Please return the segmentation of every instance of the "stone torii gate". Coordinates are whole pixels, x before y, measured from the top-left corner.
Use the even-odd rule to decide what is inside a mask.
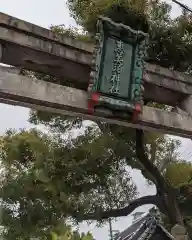
[[[146,73],[143,80],[145,89],[144,96],[144,100],[172,106],[178,111],[170,112],[146,106],[143,107],[143,111],[136,123],[124,119],[112,118],[96,111],[93,115],[89,115],[87,104],[87,90],[91,65],[93,49],[93,45],[76,40],[66,36],[58,36],[49,30],[15,18],[4,14],[0,12],[0,62],[15,67],[0,67],[0,102],[15,105],[23,106],[39,110],[50,111],[54,113],[76,116],[84,116],[89,119],[101,119],[108,122],[135,128],[141,128],[147,130],[153,130],[171,134],[190,138],[192,134],[192,77],[188,75],[173,71],[151,64],[146,63]],[[47,82],[27,77],[20,75],[20,68],[28,69],[33,71],[40,72],[61,78],[62,85]],[[73,83],[73,88],[68,86]]]

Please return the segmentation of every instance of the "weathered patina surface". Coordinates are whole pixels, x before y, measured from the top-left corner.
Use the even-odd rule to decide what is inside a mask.
[[[158,131],[164,133],[168,133],[184,137],[192,138],[192,118],[187,115],[180,114],[173,112],[169,112],[146,106],[143,107],[143,112],[139,117],[139,121],[135,124],[125,118],[120,120],[117,116],[102,114],[104,113],[97,112],[93,115],[89,115],[87,107],[87,98],[88,100],[87,92],[82,90],[72,88],[31,78],[24,76],[18,75],[17,69],[8,69],[0,67],[0,102],[22,106],[43,111],[48,111],[54,113],[82,117],[86,119],[105,121],[109,123],[129,127],[143,129],[149,131]]]
[[[96,36],[96,43],[93,60],[93,68],[90,77],[90,82],[88,90],[90,98],[89,105],[92,112],[96,107],[101,106],[112,110],[125,111],[131,115],[136,112],[140,113],[143,105],[143,99],[142,92],[144,88],[143,85],[143,75],[147,44],[148,34],[144,33],[140,31],[136,31],[125,25],[116,23],[105,17],[101,17],[98,21],[98,32]]]
[[[5,14],[0,13],[0,38],[1,62],[6,64],[25,68],[30,70],[52,75],[60,78],[60,83],[63,85],[71,85],[79,89],[87,90],[91,68],[92,55],[94,47],[93,44],[82,42],[67,36],[57,36],[52,31]],[[173,71],[159,66],[146,63],[146,72],[143,79],[145,89],[144,96],[144,100],[175,106],[190,95],[192,95],[192,76]],[[186,109],[191,106],[185,106]]]

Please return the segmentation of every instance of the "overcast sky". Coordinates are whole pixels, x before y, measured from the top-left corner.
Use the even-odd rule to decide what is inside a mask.
[[[6,1],[1,0],[0,8],[0,12],[2,12],[38,25],[48,28],[50,25],[63,24],[67,26],[72,25],[76,25],[74,21],[70,16],[64,0],[48,0],[4,0]],[[0,134],[3,134],[7,128],[30,128],[31,126],[27,121],[29,114],[29,110],[24,108],[18,107],[14,107],[6,105],[0,104]],[[102,238],[108,240],[108,225],[104,228],[100,229],[96,228],[94,224],[88,227],[85,223],[80,226],[80,231],[86,231],[91,230],[94,236],[98,240]],[[147,187],[140,173],[134,171],[132,174],[137,185],[141,195],[154,194],[156,189]],[[192,146],[191,140],[183,139],[183,146],[181,149],[181,154],[188,160],[192,160],[192,154],[190,150]],[[131,217],[125,217],[127,218],[122,218],[113,224],[113,229],[124,230],[131,222]],[[173,7],[173,14],[174,16],[179,14],[179,9],[175,4]],[[186,4],[192,8],[192,0],[183,0],[181,2]],[[147,208],[137,209],[140,210],[144,210]],[[171,0],[166,1],[171,3]]]

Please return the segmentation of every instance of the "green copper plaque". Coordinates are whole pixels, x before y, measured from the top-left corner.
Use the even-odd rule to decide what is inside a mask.
[[[121,40],[118,40],[114,38],[107,38],[106,41],[106,46],[105,51],[104,58],[101,71],[99,88],[99,92],[116,96],[126,99],[129,94],[130,88],[131,74],[131,70],[133,55],[133,48],[131,45],[123,43]]]
[[[143,88],[142,84],[142,80],[144,68],[144,63],[146,55],[147,39],[148,35],[140,31],[133,31],[130,27],[112,22],[110,19],[101,17],[98,22],[98,32],[96,36],[96,43],[93,60],[92,71],[90,77],[89,91],[90,108],[94,108],[100,105],[110,109],[128,111],[131,113],[137,108],[138,109],[142,107],[142,92]]]

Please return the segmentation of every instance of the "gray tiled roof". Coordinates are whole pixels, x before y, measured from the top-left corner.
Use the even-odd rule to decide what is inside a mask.
[[[141,240],[139,239],[145,240],[149,240],[147,239],[154,240],[152,239],[159,240],[157,239],[166,240],[174,240],[173,236],[167,232],[167,230],[162,226],[160,222],[154,215],[148,214],[139,219],[133,224],[117,236],[116,240]]]

